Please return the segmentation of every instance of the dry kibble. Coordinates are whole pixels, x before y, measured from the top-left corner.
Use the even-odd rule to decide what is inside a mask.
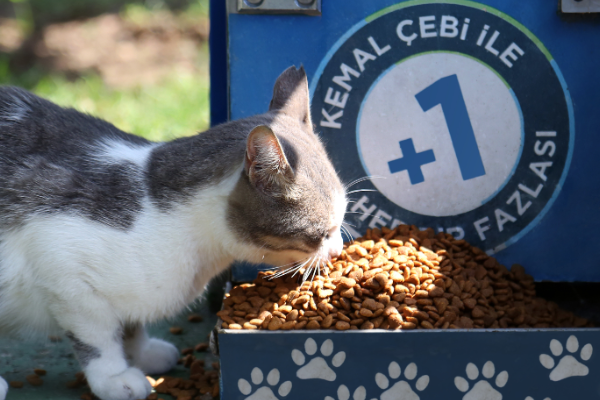
[[[200,315],[196,314],[190,314],[188,317],[188,321],[194,323],[202,322],[203,318]]]
[[[271,330],[279,330],[283,324],[279,317],[274,317],[270,322],[268,325],[268,329]]]
[[[194,349],[192,348],[185,348],[181,350],[181,354],[185,356],[186,355],[192,354],[194,351]]]
[[[46,375],[47,371],[45,369],[37,368],[35,370],[34,368],[34,373],[39,376],[43,376]]]
[[[174,327],[176,326],[169,328],[170,333],[176,335],[182,334],[183,330],[181,327]]]
[[[280,328],[282,330],[289,330],[294,329],[295,326],[297,322],[294,320],[290,321],[288,321],[282,324]],[[316,328],[311,328],[314,329]]]
[[[262,271],[253,283],[238,285],[225,297],[223,310],[218,313],[224,328],[284,330],[293,329],[452,329],[534,327],[578,327],[591,326],[590,322],[558,308],[556,304],[536,297],[534,282],[521,265],[515,265],[509,270],[479,249],[446,233],[436,233],[433,229],[419,230],[413,226],[401,225],[393,229],[369,229],[365,236],[346,244],[341,255],[321,267],[322,275],[302,283],[288,275],[272,279],[273,271]],[[302,267],[298,274],[303,275],[305,271]]]
[[[71,381],[67,382],[66,387],[72,389],[77,388],[83,385],[83,383],[76,380],[75,381]]]
[[[325,329],[329,329],[332,326],[333,322],[333,314],[328,314],[324,319],[321,324],[321,327]]]
[[[25,384],[21,381],[10,381],[9,384],[12,388],[22,388],[24,385]]]
[[[319,322],[315,320],[312,320],[307,323],[306,328],[307,329],[309,330],[320,329],[321,327]]]
[[[29,375],[27,375],[25,379],[32,385],[35,386],[40,386],[44,383],[43,382],[39,375],[33,374]]]
[[[339,321],[335,324],[335,328],[338,330],[347,330],[350,328],[350,324],[347,322],[343,321]]]
[[[401,327],[403,322],[401,316],[398,314],[393,314],[388,317],[388,322],[390,330],[391,329],[397,329]]]

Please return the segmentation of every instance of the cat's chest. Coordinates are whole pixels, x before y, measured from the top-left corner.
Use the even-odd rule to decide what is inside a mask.
[[[174,315],[198,296],[211,277],[225,268],[232,260],[218,244],[221,240],[214,234],[204,230],[204,224],[197,225],[189,213],[182,214],[187,218],[147,212],[139,215],[135,227],[129,230],[119,230],[77,215],[53,214],[34,217],[19,229],[2,235],[0,239],[0,278],[3,282],[3,295],[7,296],[21,309],[34,309],[41,304],[49,304],[57,299],[67,302],[77,299],[92,299],[99,302],[109,302],[122,319],[148,322]],[[33,297],[23,292],[22,288],[28,288],[28,293],[36,293]]]

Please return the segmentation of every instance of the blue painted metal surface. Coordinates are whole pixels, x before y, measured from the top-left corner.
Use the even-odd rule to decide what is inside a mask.
[[[597,379],[600,368],[600,358],[595,353],[600,347],[600,331],[596,329],[574,329],[570,330],[438,331],[348,331],[344,332],[316,331],[302,332],[298,331],[278,332],[220,331],[219,338],[223,388],[222,399],[324,399],[326,395],[335,399],[350,398],[338,395],[340,386],[344,384],[350,393],[366,393],[366,397],[353,398],[389,400],[468,399],[478,400],[491,399],[541,400],[546,399],[595,399],[600,397],[600,384]],[[291,390],[284,398],[279,391],[285,382],[291,382]]]
[[[520,239],[495,255],[504,264],[520,263],[538,280],[571,281],[600,281],[600,267],[596,255],[597,228],[600,224],[598,208],[600,201],[600,165],[596,161],[596,149],[599,145],[600,115],[597,110],[600,103],[600,45],[600,25],[597,20],[580,18],[574,20],[560,15],[554,2],[543,0],[531,0],[525,3],[517,0],[483,0],[478,3],[492,7],[513,18],[538,38],[551,55],[553,68],[563,73],[558,76],[572,102],[573,119],[571,123],[576,129],[571,164],[562,188],[546,214]],[[236,119],[267,111],[273,84],[278,74],[290,65],[304,65],[313,91],[316,86],[315,76],[321,63],[330,55],[335,44],[365,24],[365,18],[391,5],[405,3],[395,0],[357,1],[341,1],[327,0],[322,3],[322,17],[279,15],[228,15],[229,94],[231,118]],[[343,141],[331,144],[344,146]]]
[[[210,122],[212,126],[228,121],[228,112],[229,108],[228,99],[228,73],[227,50],[227,22],[226,5],[224,1],[220,0],[210,0],[210,33],[209,37],[210,57]]]

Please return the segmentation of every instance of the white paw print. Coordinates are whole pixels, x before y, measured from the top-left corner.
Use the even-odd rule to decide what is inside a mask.
[[[321,379],[333,382],[336,378],[336,374],[329,366],[326,360],[322,357],[315,357],[310,360],[308,364],[304,365],[306,361],[305,355],[300,350],[294,349],[292,352],[292,359],[297,366],[304,366],[297,371],[297,377],[301,379]],[[332,340],[328,339],[322,343],[320,350],[321,354],[325,357],[331,356],[333,352],[333,344]],[[306,355],[313,356],[317,351],[317,344],[312,338],[308,338],[304,345]],[[338,368],[344,363],[346,356],[345,352],[340,351],[331,358],[331,366]]]
[[[524,399],[527,400],[535,400],[530,396],[528,396]],[[543,399],[545,400],[552,400],[548,397],[547,397],[545,398]]]
[[[419,397],[413,390],[410,383],[406,381],[402,380],[397,381],[393,386],[389,387],[390,383],[387,377],[381,373],[376,373],[375,380],[378,387],[385,390],[381,395],[380,400],[419,400]],[[402,371],[398,363],[394,362],[389,363],[388,372],[388,376],[393,380],[399,379]],[[404,377],[409,381],[411,381],[415,379],[417,375],[417,367],[415,363],[411,363],[404,369]],[[423,375],[413,384],[418,391],[422,391],[426,389],[429,383],[429,375]]]
[[[468,381],[459,375],[454,380],[456,388],[462,392],[467,392],[463,397],[463,400],[502,400],[502,394],[495,389],[487,380],[482,379],[476,382],[474,386],[469,390],[470,385]],[[482,374],[484,378],[491,379],[495,374],[495,367],[492,361],[487,361],[482,368]],[[473,381],[477,379],[479,375],[479,370],[473,363],[469,363],[466,368],[466,373],[468,378]],[[496,377],[495,384],[499,389],[506,385],[509,376],[507,371],[501,371]]]
[[[348,388],[344,385],[340,385],[337,392],[338,400],[349,400],[350,396],[350,392]],[[355,391],[353,395],[353,400],[366,400],[366,390],[363,386],[359,386]],[[324,400],[337,400],[329,396],[326,396]]]
[[[278,400],[278,399],[273,392],[272,388],[265,386],[260,387],[250,396],[245,398],[245,400]],[[272,369],[267,376],[267,384],[274,387],[279,383],[280,375],[278,369]],[[263,374],[262,370],[256,367],[251,371],[251,380],[254,385],[260,385],[263,381]],[[239,391],[244,395],[250,395],[252,392],[252,385],[244,379],[239,379],[238,386]],[[280,397],[284,397],[288,395],[292,387],[291,381],[286,381],[280,385],[277,391]]]
[[[555,367],[555,360],[549,355],[545,354],[541,354],[539,358],[541,365],[548,369],[552,369],[549,377],[553,381],[558,381],[575,376],[586,376],[589,372],[589,368],[580,362],[573,356],[569,354],[563,356]],[[567,339],[566,348],[570,353],[576,353],[579,348],[579,344],[577,339],[573,334]],[[563,352],[563,346],[558,340],[552,339],[549,346],[552,353],[555,357],[559,357]],[[588,343],[581,350],[580,357],[584,362],[591,358],[593,351],[592,345]]]

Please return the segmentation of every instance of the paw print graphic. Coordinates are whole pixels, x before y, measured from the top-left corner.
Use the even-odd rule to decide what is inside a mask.
[[[463,400],[502,400],[502,394],[493,387],[487,380],[483,379],[476,382],[473,387],[469,390],[470,386],[469,382],[461,376],[457,376],[454,380],[456,388],[462,392],[467,393],[463,396]],[[484,378],[491,379],[495,374],[495,367],[492,361],[487,361],[482,368],[482,374]],[[479,370],[473,363],[469,363],[466,368],[467,377],[472,381],[476,380],[479,376]],[[498,388],[502,388],[506,385],[509,376],[507,371],[501,371],[496,377],[495,384]]]
[[[337,396],[338,396],[337,400],[349,400],[350,398],[350,390],[344,385],[340,385],[337,391]],[[353,400],[366,400],[366,390],[363,386],[359,386],[355,391],[353,395]],[[326,396],[324,400],[336,400],[330,396]]]
[[[410,383],[417,377],[417,367],[415,363],[411,363],[404,369],[404,376],[407,381],[403,380],[399,380],[390,387],[390,380],[382,373],[377,373],[375,379],[377,386],[385,391],[380,395],[380,400],[420,400],[419,396],[413,390]],[[392,361],[388,367],[388,375],[391,380],[396,380],[400,378],[402,372],[398,363]],[[422,391],[426,389],[429,383],[429,375],[423,375],[414,383],[414,387],[419,391]]]
[[[279,398],[274,394],[273,390],[280,380],[280,374],[278,369],[272,369],[267,376],[267,384],[271,386],[271,387],[265,385],[260,387],[250,396],[245,398],[245,400],[278,400]],[[254,368],[251,373],[251,380],[254,385],[261,385],[264,379],[262,370],[258,368]],[[238,386],[239,391],[244,395],[250,395],[253,390],[252,385],[244,379],[239,379]],[[287,396],[291,390],[292,386],[291,381],[286,381],[279,386],[277,393],[282,397]]]
[[[578,360],[571,354],[564,355],[555,367],[555,358],[546,354],[541,354],[539,358],[541,364],[546,368],[552,370],[549,376],[551,381],[558,381],[575,376],[586,376],[589,372],[589,368]],[[568,352],[575,354],[579,348],[579,343],[575,335],[570,335],[566,343],[566,348]],[[552,339],[549,346],[553,356],[558,357],[562,355],[564,350],[562,345],[557,339]],[[587,361],[591,358],[593,351],[592,345],[588,343],[581,350],[579,355],[582,361]]]
[[[297,377],[301,379],[322,379],[328,381],[334,381],[336,378],[336,373],[330,367],[324,357],[332,356],[334,347],[332,340],[328,339],[323,342],[319,351],[323,357],[317,356],[313,358],[305,365],[306,359],[305,354],[308,356],[314,356],[317,351],[317,343],[312,338],[308,338],[304,346],[304,353],[296,348],[292,352],[292,359],[297,366],[302,366],[297,372]],[[336,368],[339,367],[344,363],[346,356],[345,352],[340,351],[331,358],[331,365]]]

